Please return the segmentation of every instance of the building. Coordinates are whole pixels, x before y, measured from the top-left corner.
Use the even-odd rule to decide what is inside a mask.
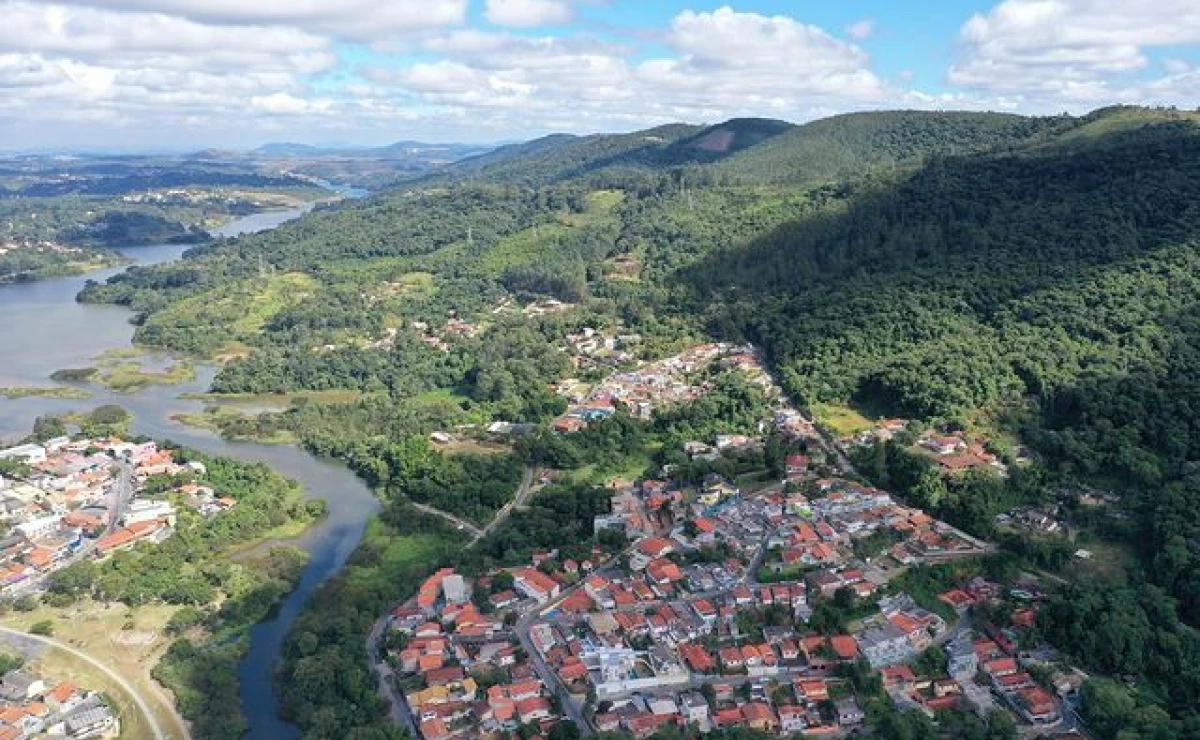
[[[140,499],[132,502],[122,518],[122,523],[126,526],[156,520],[166,520],[169,526],[174,527],[176,511],[170,503],[164,500],[154,500]]]
[[[470,601],[470,594],[467,589],[465,582],[462,576],[458,574],[450,574],[445,577],[442,582],[443,593],[446,601],[452,604],[462,604]]]
[[[47,458],[47,454],[45,448],[36,444],[25,444],[1,450],[0,451],[0,460],[10,459],[17,460],[30,464],[44,462]]]
[[[906,634],[891,623],[886,623],[882,626],[869,628],[855,636],[860,651],[874,669],[914,659],[917,654]]]
[[[836,703],[839,724],[844,727],[853,726],[860,724],[865,720],[865,714],[854,698],[847,698]]]
[[[971,676],[977,671],[979,664],[978,656],[975,651],[972,643],[963,636],[951,642],[947,647],[948,661],[948,671],[951,676]]]
[[[517,590],[526,596],[541,603],[557,597],[560,592],[559,584],[540,571],[530,568],[526,568],[514,574],[514,585]]]

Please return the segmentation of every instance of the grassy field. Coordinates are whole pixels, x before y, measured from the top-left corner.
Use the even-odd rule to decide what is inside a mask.
[[[300,273],[287,273],[279,275],[273,275],[266,280],[266,284],[251,294],[249,303],[242,306],[244,313],[231,324],[236,332],[250,334],[260,332],[272,318],[287,306],[298,302],[311,293],[316,286],[316,282],[310,276]]]
[[[622,202],[623,194],[616,191],[598,191],[588,195],[584,212],[578,213],[566,213],[558,215],[555,223],[543,224],[523,230],[503,239],[481,257],[479,266],[488,273],[497,274],[512,266],[534,264],[554,257],[563,242],[572,236],[577,229],[600,224],[613,218],[613,211]]]
[[[872,421],[850,407],[821,404],[815,404],[811,409],[816,422],[829,429],[839,438],[850,437],[872,428]]]
[[[299,444],[299,439],[291,430],[278,429],[269,434],[242,434],[231,432],[238,428],[239,423],[248,420],[250,416],[233,408],[217,406],[209,406],[199,413],[183,413],[172,415],[171,419],[184,425],[217,433],[228,439],[236,441],[243,440],[267,444]]]
[[[0,389],[0,397],[11,399],[17,399],[33,397],[72,400],[85,400],[91,397],[90,393],[82,389],[67,387],[5,387]]]
[[[317,289],[317,281],[301,272],[263,275],[224,284],[215,291],[183,300],[150,317],[146,325],[148,330],[195,335],[201,347],[197,351],[206,354],[230,354],[231,348],[240,346],[260,332],[272,318],[285,308],[305,300]]]
[[[177,608],[165,606],[142,606],[132,610],[122,605],[108,605],[84,600],[73,607],[61,608],[41,607],[31,612],[7,614],[3,620],[4,625],[22,630],[39,621],[50,619],[56,626],[54,638],[86,653],[122,676],[141,693],[161,726],[175,738],[188,737],[171,708],[172,698],[151,678],[150,672],[171,640],[162,633],[164,625]],[[47,649],[36,660],[36,668],[57,680],[70,680],[87,687],[103,691],[113,698],[120,710],[123,728],[122,737],[132,740],[152,739],[148,724],[140,715],[131,699],[113,682],[90,665],[61,650]]]
[[[180,395],[180,399],[203,401],[236,407],[240,406],[257,408],[262,407],[285,409],[301,399],[315,403],[330,404],[347,404],[356,402],[362,395],[359,390],[326,390],[324,391],[297,391],[284,394],[232,394],[210,393],[185,393]]]

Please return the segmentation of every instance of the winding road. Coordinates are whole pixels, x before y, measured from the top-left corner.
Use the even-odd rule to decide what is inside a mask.
[[[185,731],[187,726],[182,717],[175,713],[174,706],[170,707],[179,729],[183,731],[183,735],[164,732],[148,704],[137,689],[123,677],[93,657],[71,646],[48,637],[31,634],[7,627],[0,626],[0,634],[37,643],[61,650],[86,663],[100,671],[119,686],[134,702],[144,717],[155,740],[187,740],[191,736]]]

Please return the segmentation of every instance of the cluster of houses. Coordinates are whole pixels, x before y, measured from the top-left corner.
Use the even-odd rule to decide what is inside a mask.
[[[797,678],[778,686],[776,691],[769,693],[766,682],[747,684],[742,692],[732,683],[715,682],[707,685],[708,691],[690,690],[675,694],[635,695],[612,702],[608,710],[595,716],[594,723],[598,731],[625,731],[637,738],[647,738],[664,726],[694,726],[702,732],[737,727],[746,727],[765,732],[789,735],[800,733],[813,737],[839,736],[863,723],[866,714],[852,695],[835,700],[831,692],[842,685],[841,681],[818,678]]]
[[[403,637],[392,653],[408,703],[424,740],[447,740],[514,731],[523,726],[536,725],[547,730],[560,718],[551,695],[506,625],[503,616],[558,594],[558,584],[536,569],[527,568],[510,575],[514,587],[491,593],[486,615],[472,599],[474,587],[451,569],[442,569],[423,582],[415,599],[396,609],[391,616],[391,628]]]
[[[975,685],[973,695],[968,696],[969,704],[980,714],[995,708],[997,697],[1025,721],[1036,726],[1055,725],[1062,718],[1067,700],[1076,698],[1085,674],[1073,668],[1049,671],[1053,683],[1047,686],[1040,685],[1029,671],[1034,666],[1052,667],[1051,658],[1062,659],[1053,649],[1045,647],[1035,650],[1018,650],[1021,634],[1035,628],[1039,603],[1046,597],[1036,584],[1022,583],[1008,590],[981,578],[975,578],[960,588],[952,589],[940,595],[940,600],[962,613],[975,604],[996,604],[1007,598],[1017,603],[1007,616],[1008,625],[985,624],[974,638],[965,632],[947,646],[949,674],[965,687]],[[991,692],[978,689],[982,678]]]
[[[46,679],[22,670],[14,670],[4,675],[0,682],[0,740],[23,740],[27,738],[68,738],[72,740],[86,740],[116,737],[120,735],[120,720],[101,695],[70,683],[48,684]]]
[[[42,444],[25,444],[0,451],[0,459],[23,463],[21,474],[0,477],[0,520],[8,525],[8,532],[0,541],[0,593],[12,593],[29,587],[41,576],[89,555],[102,558],[142,542],[160,542],[173,534],[178,508],[169,498],[144,495],[145,482],[157,476],[201,476],[207,471],[200,462],[176,463],[172,451],[160,449],[153,443],[129,443],[118,439],[94,440],[62,437]],[[213,516],[237,503],[232,499],[218,496],[210,487],[190,483],[169,491],[170,497],[204,516]]]
[[[986,441],[969,436],[964,432],[959,431],[947,434],[933,432],[922,436],[917,442],[918,448],[930,455],[940,468],[949,473],[954,473],[975,469],[990,470],[1007,475],[1007,467],[992,453],[985,448]]]
[[[420,333],[421,340],[425,345],[443,352],[449,352],[451,348],[450,340],[454,338],[468,338],[477,336],[483,329],[479,325],[459,319],[456,314],[452,312],[445,324],[439,327],[432,327],[427,322],[417,321],[411,323],[412,328]]]
[[[603,331],[584,326],[579,332],[568,334],[566,338],[567,353],[575,369],[586,372],[595,371],[602,368],[618,368],[635,362],[636,358],[632,350],[642,343],[642,337],[638,334],[615,331]]]
[[[589,422],[613,415],[620,407],[636,418],[649,419],[656,409],[692,402],[701,397],[709,390],[708,382],[693,377],[720,359],[748,354],[757,357],[752,348],[723,343],[715,343],[696,346],[669,358],[644,365],[635,370],[614,374],[589,391],[579,388],[568,397],[568,411],[552,422],[552,428],[559,433],[569,433],[585,428]]]

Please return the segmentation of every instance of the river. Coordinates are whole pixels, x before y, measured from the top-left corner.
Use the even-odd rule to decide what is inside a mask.
[[[194,381],[174,386],[151,386],[130,394],[116,394],[95,386],[87,386],[93,397],[84,401],[32,397],[0,400],[0,441],[27,435],[37,416],[89,409],[108,403],[120,404],[134,415],[133,431],[160,440],[170,440],[219,456],[266,463],[278,472],[302,483],[307,495],[328,501],[328,517],[310,530],[298,544],[311,556],[296,589],[285,599],[273,618],[252,628],[249,650],[239,669],[242,705],[250,727],[249,740],[288,740],[299,736],[299,730],[279,718],[277,699],[272,689],[271,673],[278,660],[282,643],[294,620],[317,588],[340,571],[360,540],[368,520],[380,508],[370,489],[341,464],[315,457],[296,447],[228,442],[208,432],[184,426],[170,419],[175,414],[200,412],[204,402],[179,399],[181,393],[207,391],[216,368],[201,366]],[[89,367],[104,350],[129,346],[133,333],[129,311],[121,307],[79,304],[74,299],[88,279],[101,281],[128,268],[115,268],[79,276],[0,286],[0,387],[52,386],[49,375],[61,368]],[[215,232],[220,237],[265,230],[303,214],[306,208],[259,213],[233,222]],[[188,247],[179,244],[121,249],[138,266],[178,260]]]

